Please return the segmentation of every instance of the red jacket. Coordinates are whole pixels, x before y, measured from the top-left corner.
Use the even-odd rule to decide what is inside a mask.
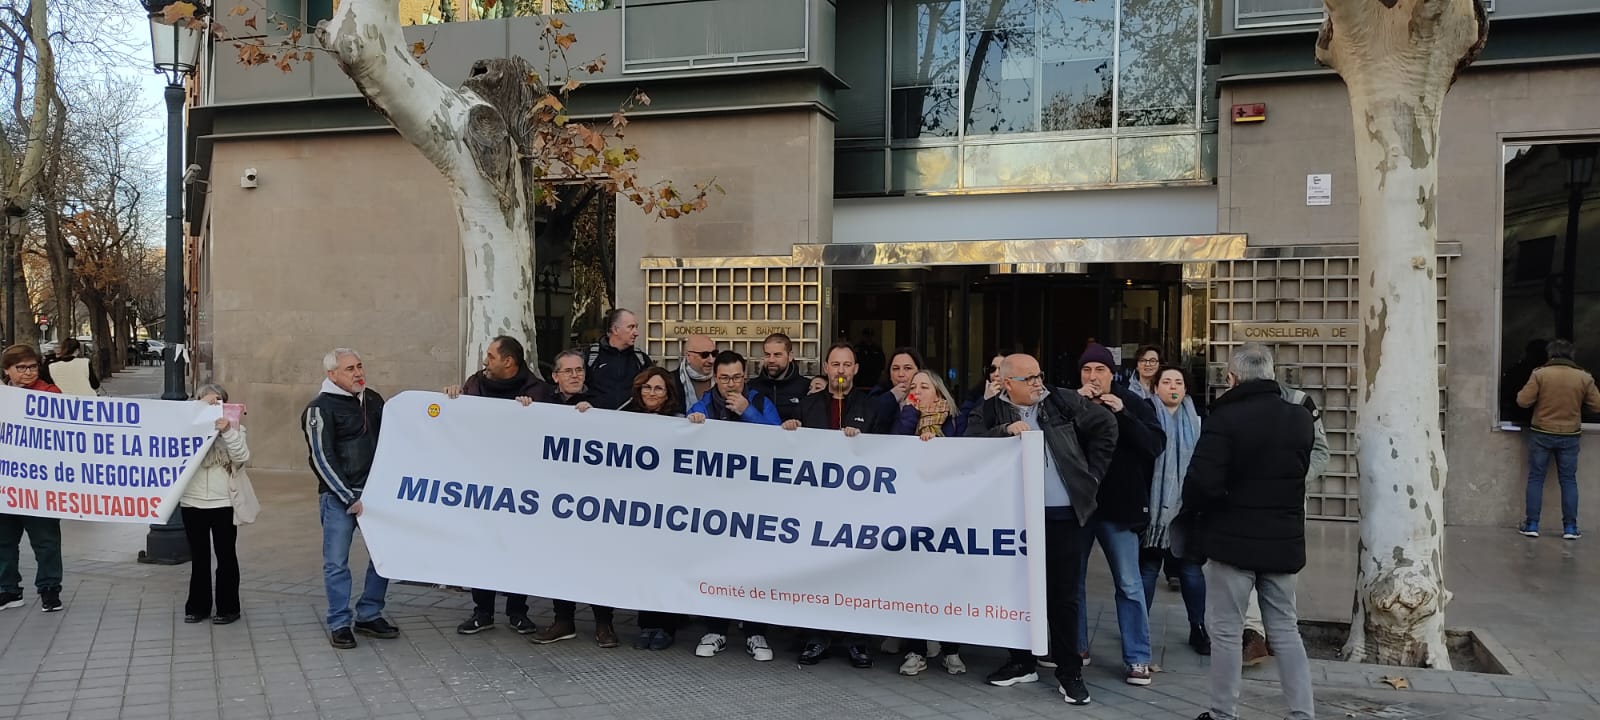
[[[47,392],[60,394],[62,391],[55,385],[41,379],[37,379],[32,384],[22,387],[25,389],[43,392]]]

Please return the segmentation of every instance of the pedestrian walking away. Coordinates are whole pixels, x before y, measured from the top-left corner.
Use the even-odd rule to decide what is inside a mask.
[[[1528,441],[1528,473],[1525,500],[1525,519],[1519,530],[1525,536],[1538,538],[1544,483],[1550,461],[1554,459],[1560,488],[1563,538],[1574,541],[1582,537],[1577,521],[1578,505],[1577,466],[1582,428],[1583,412],[1600,413],[1600,394],[1593,377],[1576,363],[1576,346],[1570,341],[1558,338],[1547,345],[1548,361],[1534,372],[1516,397],[1517,405],[1533,410]]]
[[[1229,358],[1228,391],[1212,404],[1183,485],[1184,516],[1193,515],[1194,536],[1183,550],[1187,560],[1197,553],[1206,559],[1207,610],[1206,621],[1214,647],[1209,673],[1210,711],[1199,716],[1204,720],[1236,720],[1241,689],[1243,620],[1251,588],[1258,592],[1267,629],[1274,641],[1280,685],[1288,704],[1289,720],[1311,720],[1314,716],[1310,667],[1299,631],[1295,597],[1297,573],[1306,565],[1304,493],[1314,439],[1313,416],[1304,406],[1286,401],[1275,378],[1272,356],[1265,347],[1253,343],[1242,346]]]

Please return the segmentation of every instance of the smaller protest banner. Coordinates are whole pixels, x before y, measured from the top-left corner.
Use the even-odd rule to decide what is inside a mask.
[[[110,522],[161,523],[167,520],[216,435],[215,424],[223,408],[202,403],[103,397],[79,397],[0,386],[0,513]]]

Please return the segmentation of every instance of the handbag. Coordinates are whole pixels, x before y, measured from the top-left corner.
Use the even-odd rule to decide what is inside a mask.
[[[240,467],[232,471],[229,476],[229,491],[233,512],[233,521],[236,526],[253,523],[257,519],[260,509],[260,505],[252,484],[244,468]]]

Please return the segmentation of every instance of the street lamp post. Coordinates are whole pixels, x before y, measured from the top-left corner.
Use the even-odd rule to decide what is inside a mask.
[[[1600,143],[1570,143],[1558,146],[1558,152],[1567,165],[1568,210],[1566,234],[1563,250],[1562,291],[1557,312],[1557,337],[1575,341],[1575,311],[1578,277],[1579,223],[1587,189],[1593,180],[1597,154],[1600,154]]]
[[[197,68],[199,52],[204,38],[203,21],[205,3],[197,2],[194,17],[170,22],[163,12],[176,0],[140,0],[149,16],[155,71],[168,79],[164,94],[168,116],[166,194],[165,292],[166,312],[164,335],[166,343],[163,400],[188,400],[183,361],[177,350],[186,342],[186,307],[182,193],[183,159],[183,113],[186,94],[183,81]],[[152,525],[147,537],[147,550],[140,553],[139,562],[162,564],[180,564],[190,559],[180,515],[175,511],[166,525]]]

